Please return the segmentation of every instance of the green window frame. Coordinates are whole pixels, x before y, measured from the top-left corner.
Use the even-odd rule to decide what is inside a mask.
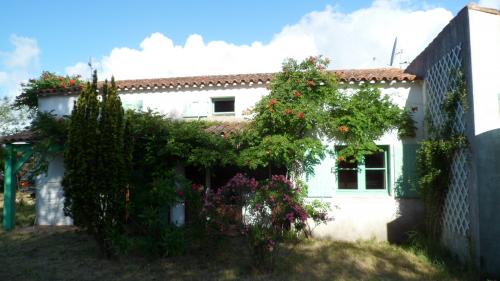
[[[390,195],[390,183],[389,146],[379,146],[382,150],[381,152],[365,156],[361,161],[352,163],[348,161],[341,162],[336,164],[336,186],[335,190],[337,194],[347,194]],[[335,151],[341,150],[341,146],[336,146]]]
[[[235,97],[231,97],[220,97],[212,98],[212,114],[215,115],[223,115],[231,116],[235,115],[235,105],[236,105],[235,101]],[[220,109],[223,108],[227,108],[228,106],[231,107],[231,101],[232,103],[232,111],[222,110]]]

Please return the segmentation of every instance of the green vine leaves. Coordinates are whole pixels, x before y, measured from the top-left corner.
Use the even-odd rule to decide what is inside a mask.
[[[332,141],[344,145],[340,155],[345,158],[360,159],[364,155],[379,151],[375,141],[391,130],[403,128],[402,136],[414,135],[415,127],[411,116],[392,102],[390,98],[381,94],[380,90],[368,84],[362,85],[351,93],[341,90],[335,76],[326,70],[329,60],[321,57],[311,57],[301,62],[290,59],[284,62],[282,72],[276,74],[270,85],[270,94],[257,103],[253,111],[255,116],[250,127],[253,135],[252,144],[243,149],[240,155],[242,164],[254,167],[270,165],[279,165],[296,174],[311,172],[313,166],[323,158],[327,152],[322,140]]]
[[[443,208],[450,183],[451,166],[455,153],[460,149],[467,147],[467,140],[464,133],[455,130],[454,122],[456,122],[459,107],[465,112],[468,108],[467,97],[467,89],[464,75],[459,69],[451,71],[450,76],[451,87],[446,95],[442,107],[446,117],[444,123],[438,127],[431,121],[427,113],[426,123],[428,130],[428,138],[422,142],[417,154],[417,169],[419,173],[420,193],[427,210],[426,218],[427,232],[431,237],[439,237],[441,230],[441,220]]]

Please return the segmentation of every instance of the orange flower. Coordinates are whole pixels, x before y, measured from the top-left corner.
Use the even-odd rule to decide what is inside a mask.
[[[293,110],[289,108],[288,108],[284,110],[285,114],[289,115],[293,114]]]
[[[307,80],[307,82],[306,82],[308,86],[315,86],[316,84],[314,80]]]
[[[295,91],[294,96],[296,97],[300,97],[301,95],[302,94],[298,91]]]
[[[271,108],[276,104],[277,104],[278,101],[275,99],[271,99],[268,106]]]
[[[346,160],[344,156],[340,156],[337,158],[338,162],[344,162]]]
[[[298,112],[300,113],[296,113],[298,114],[296,115],[298,119],[303,119],[305,116],[306,115],[302,112]]]
[[[75,82],[75,80],[71,79],[69,81],[70,86],[74,86]]]
[[[341,133],[345,134],[345,133],[349,132],[349,127],[345,126],[346,125],[342,125],[338,127],[338,129]]]

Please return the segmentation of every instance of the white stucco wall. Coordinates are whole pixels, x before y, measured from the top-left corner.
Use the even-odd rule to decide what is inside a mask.
[[[64,192],[61,183],[64,173],[64,166],[62,153],[57,155],[53,155],[53,157],[49,163],[47,174],[43,175],[39,175],[36,179],[36,225],[72,225],[74,221],[69,217],[65,216],[63,211],[64,205]]]
[[[269,92],[263,85],[259,86],[253,86],[239,87],[229,86],[198,88],[186,88],[149,91],[120,91],[120,97],[124,106],[145,111],[149,109],[172,118],[204,118],[226,120],[242,120],[246,117],[242,114]],[[42,111],[52,111],[59,116],[70,115],[76,96],[45,96],[39,98],[39,109]],[[223,98],[234,97],[235,103],[235,114],[228,116],[217,116],[213,114],[212,99]]]
[[[471,52],[471,62],[473,85],[474,126],[476,135],[495,129],[500,128],[500,86],[499,82],[500,74],[500,16],[475,10],[469,9],[469,20]]]
[[[468,137],[470,144],[472,172],[470,178],[472,183],[469,189],[470,214],[472,230],[465,239],[472,242],[470,248],[462,249],[466,254],[470,253],[472,248],[475,255],[474,259],[479,266],[494,279],[500,278],[500,245],[499,241],[500,233],[500,216],[498,216],[500,193],[499,185],[500,177],[500,88],[499,80],[500,76],[500,13],[496,11],[486,11],[474,9],[468,9],[470,38],[471,81],[472,95],[473,131]],[[452,251],[460,247],[460,240],[455,238],[456,243],[450,243]]]

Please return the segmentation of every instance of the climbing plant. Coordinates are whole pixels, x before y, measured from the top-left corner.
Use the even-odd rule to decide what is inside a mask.
[[[409,134],[412,129],[407,120],[408,115],[375,87],[366,84],[353,91],[341,91],[333,73],[325,70],[330,61],[322,57],[311,57],[299,63],[292,59],[285,61],[282,71],[275,75],[270,85],[270,94],[257,103],[253,111],[254,117],[251,125],[247,131],[249,142],[242,148],[239,160],[240,164],[255,168],[261,166],[282,166],[291,174],[299,175],[303,172],[310,173],[313,167],[325,156],[326,150],[323,140],[335,141],[344,144],[339,159],[360,159],[363,155],[380,151],[374,142],[390,130],[402,127],[408,130],[403,134]]]
[[[451,163],[456,152],[460,149],[467,147],[467,140],[464,134],[453,129],[453,126],[456,121],[457,110],[460,105],[465,112],[468,108],[467,99],[467,90],[464,75],[460,70],[455,70],[450,73],[450,81],[455,81],[446,94],[445,98],[441,106],[445,116],[443,124],[440,126],[435,125],[430,118],[425,119],[428,133],[428,138],[421,142],[421,146],[417,152],[417,169],[419,174],[420,194],[426,208],[426,222],[427,234],[434,238],[439,238],[441,233],[441,222],[445,200],[450,184]]]

